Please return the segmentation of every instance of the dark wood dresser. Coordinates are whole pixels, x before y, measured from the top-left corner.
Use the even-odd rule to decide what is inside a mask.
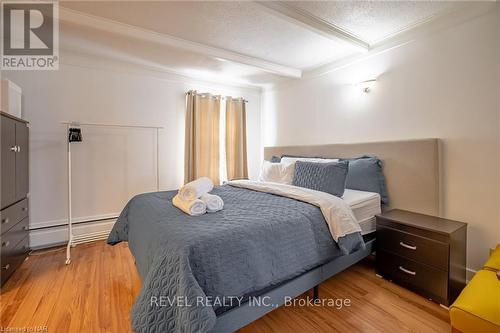
[[[466,279],[466,247],[467,227],[466,223],[400,210],[392,210],[377,216],[376,235],[376,272],[380,275],[441,304],[448,306],[454,301],[464,287]]]
[[[1,157],[0,170],[0,244],[1,286],[6,281],[25,259],[29,251],[29,220],[28,203],[29,181],[29,165],[28,154],[29,135],[28,122],[0,111],[0,153]]]

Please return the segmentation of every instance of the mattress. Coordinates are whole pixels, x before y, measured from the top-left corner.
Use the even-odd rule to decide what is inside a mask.
[[[375,231],[376,227],[375,216],[376,215],[381,213],[381,199],[378,193],[346,189],[342,198],[351,208],[355,217],[359,224],[362,231],[362,235],[364,235]]]

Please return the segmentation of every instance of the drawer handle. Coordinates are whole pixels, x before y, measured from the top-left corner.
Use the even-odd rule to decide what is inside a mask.
[[[5,218],[4,219],[3,218],[1,222],[3,223],[1,224],[8,224],[9,222],[9,218]]]
[[[10,149],[10,151],[17,152],[18,150],[18,146],[11,146]]]
[[[400,270],[407,274],[415,276],[416,274],[416,272],[414,271],[409,270],[404,268],[405,267],[400,266],[398,267],[399,269]]]
[[[2,243],[2,247],[6,247],[10,245],[10,241],[7,241]]]
[[[26,207],[22,207],[22,211],[26,212],[27,210],[28,212],[28,208]]]
[[[17,152],[21,152],[21,146],[18,145],[17,148]]]
[[[3,269],[8,270],[10,268],[10,264],[6,264],[5,266],[2,266]]]
[[[29,230],[28,226],[23,226],[22,230],[25,231]]]
[[[409,245],[403,242],[398,243],[403,247],[411,250],[416,250],[417,248],[417,246],[415,246]]]

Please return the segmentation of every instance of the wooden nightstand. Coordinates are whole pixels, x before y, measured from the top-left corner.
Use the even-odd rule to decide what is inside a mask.
[[[448,306],[454,301],[464,287],[466,276],[466,247],[467,227],[466,223],[400,210],[391,210],[376,217],[376,272],[380,275],[441,304]]]

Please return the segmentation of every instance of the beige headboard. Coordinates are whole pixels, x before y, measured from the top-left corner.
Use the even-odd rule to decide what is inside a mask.
[[[384,170],[390,203],[389,208],[399,208],[427,214],[434,214],[439,215],[440,211],[439,152],[439,139],[419,139],[415,140],[360,143],[338,144],[303,146],[264,147],[264,156],[268,161],[273,155],[280,156],[284,154],[315,157],[316,156],[336,158],[350,158],[368,154],[378,156],[383,162]]]

